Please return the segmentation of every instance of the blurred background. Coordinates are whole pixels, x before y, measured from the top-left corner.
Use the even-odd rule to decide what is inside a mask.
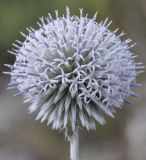
[[[146,0],[68,0],[0,0],[0,160],[41,160],[39,159],[48,160],[69,160],[69,143],[64,139],[64,132],[54,131],[49,127],[34,120],[35,115],[28,115],[28,105],[23,105],[23,97],[12,97],[14,91],[8,91],[5,89],[6,85],[9,81],[9,77],[2,74],[3,70],[8,70],[2,65],[5,63],[14,63],[14,57],[8,54],[6,51],[12,48],[12,43],[17,39],[21,40],[20,31],[26,32],[25,28],[31,26],[35,28],[39,17],[44,16],[49,12],[54,14],[54,10],[58,9],[61,16],[65,11],[66,4],[70,7],[72,14],[79,14],[78,8],[84,8],[84,11],[89,13],[90,18],[97,10],[99,14],[97,22],[108,17],[114,21],[110,28],[113,30],[119,27],[121,32],[123,30],[127,33],[126,38],[131,37],[137,44],[133,51],[140,56],[135,60],[142,61],[146,66]],[[146,79],[146,72],[138,78],[139,82],[143,84],[143,86],[135,91],[143,96],[139,99],[132,99],[133,105],[127,105],[122,108],[124,109],[117,111],[116,119],[107,118],[107,123],[103,128],[97,124],[97,130],[88,132],[84,129],[80,129],[80,160],[146,160]]]

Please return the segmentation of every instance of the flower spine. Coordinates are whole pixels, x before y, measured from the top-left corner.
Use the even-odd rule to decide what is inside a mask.
[[[131,38],[124,41],[120,39],[124,34],[117,35],[117,30],[113,31],[113,32],[108,29],[111,23],[107,19],[98,24],[96,21],[96,13],[92,19],[91,19],[83,15],[82,8],[80,11],[80,16],[71,16],[70,12],[68,7],[66,17],[59,17],[57,10],[55,20],[49,13],[49,17],[40,19],[42,23],[38,23],[40,29],[27,28],[28,34],[26,35],[22,33],[26,40],[23,42],[17,41],[17,44],[12,44],[16,47],[10,53],[16,56],[16,59],[14,65],[5,65],[11,68],[11,72],[4,72],[11,75],[11,81],[8,85],[8,89],[18,88],[19,92],[19,95],[24,95],[25,101],[31,103],[29,110],[31,112],[38,112],[36,119],[40,119],[42,122],[46,120],[48,125],[51,124],[54,129],[63,129],[70,128],[73,132],[75,129],[76,123],[78,123],[89,130],[95,128],[95,120],[101,124],[105,124],[104,113],[114,118],[115,109],[120,107],[126,102],[128,102],[127,98],[130,96],[138,96],[130,90],[134,87],[141,85],[136,83],[136,76],[141,73],[142,63],[135,63],[134,59],[136,57],[129,49],[134,46],[130,44]]]

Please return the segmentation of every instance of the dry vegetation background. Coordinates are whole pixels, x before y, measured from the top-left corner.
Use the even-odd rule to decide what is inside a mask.
[[[36,27],[36,20],[43,15],[45,16],[49,12],[53,13],[54,9],[58,9],[61,16],[65,11],[65,7],[68,3],[73,14],[78,14],[78,8],[84,8],[84,11],[89,13],[89,17],[93,15],[95,11],[99,12],[98,22],[108,16],[113,22],[111,29],[119,27],[121,31],[123,30],[127,33],[127,37],[131,37],[138,45],[132,50],[139,55],[136,61],[141,61],[146,65],[146,0],[0,0],[0,160],[69,160],[69,145],[64,139],[64,133],[60,133],[57,131],[52,131],[50,127],[46,127],[46,125],[34,121],[35,115],[29,115],[27,109],[28,105],[24,105],[22,97],[15,98],[12,95],[14,91],[9,91],[5,90],[5,86],[9,81],[8,77],[1,74],[2,70],[7,70],[2,65],[9,62],[13,63],[14,59],[5,52],[12,47],[11,43],[16,39],[21,39],[19,32],[24,31],[27,26],[31,26]],[[107,118],[107,123],[103,128],[97,124],[97,130],[89,132],[83,129],[80,132],[80,156],[81,160],[146,160],[146,91],[146,72],[138,80],[143,83],[143,87],[139,88],[136,92],[142,95],[142,99],[132,99],[133,105],[124,106],[122,110],[117,111],[116,119],[111,119]]]

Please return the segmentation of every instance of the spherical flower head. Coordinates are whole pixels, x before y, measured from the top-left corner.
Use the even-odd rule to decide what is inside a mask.
[[[35,30],[31,28],[28,29],[28,35],[22,34],[26,39],[24,42],[16,41],[19,43],[13,45],[17,48],[9,52],[15,55],[16,59],[14,65],[6,65],[12,69],[9,73],[11,76],[11,82],[8,86],[8,88],[18,88],[20,92],[19,94],[25,96],[25,101],[31,103],[29,110],[32,112],[36,111],[38,114],[36,119],[41,119],[41,122],[47,120],[47,125],[52,124],[53,129],[66,129],[69,125],[73,131],[77,123],[89,130],[95,128],[95,120],[101,124],[105,124],[104,113],[114,118],[115,109],[120,107],[127,101],[127,97],[132,96],[137,96],[131,90],[132,87],[139,86],[136,82],[136,76],[140,73],[139,69],[143,68],[142,63],[135,63],[134,60],[135,56],[129,49],[134,46],[129,44],[131,41],[130,39],[123,41],[120,38],[124,33],[117,35],[117,30],[112,32],[108,28],[111,22],[108,22],[108,18],[100,23],[96,23],[96,15],[91,19],[83,15],[82,8],[80,11],[80,16],[71,16],[70,13],[69,8],[67,8],[67,15],[59,18],[56,10],[56,17],[54,20],[51,15],[47,18],[41,18],[41,23],[38,23],[39,29]]]

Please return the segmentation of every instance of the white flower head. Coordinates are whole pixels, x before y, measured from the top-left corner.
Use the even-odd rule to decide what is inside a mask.
[[[37,119],[41,119],[41,122],[47,120],[47,125],[52,124],[53,129],[66,129],[69,123],[74,131],[76,123],[77,123],[89,130],[95,128],[95,120],[101,124],[105,124],[104,113],[114,118],[115,108],[120,108],[127,100],[128,96],[137,96],[131,90],[132,87],[139,86],[136,82],[136,76],[142,71],[138,70],[143,68],[142,63],[135,63],[134,58],[136,57],[129,49],[134,46],[130,44],[131,40],[130,39],[123,41],[119,38],[125,34],[123,33],[117,36],[117,30],[112,32],[108,28],[111,22],[108,22],[108,18],[100,23],[96,23],[96,15],[91,19],[83,15],[82,8],[80,11],[80,16],[71,16],[70,13],[69,8],[67,8],[67,15],[59,18],[57,10],[55,20],[49,13],[49,17],[45,18],[41,18],[41,23],[38,23],[39,29],[35,30],[29,27],[27,35],[21,34],[27,39],[23,42],[17,41],[19,45],[15,44],[13,45],[17,48],[9,52],[15,55],[16,59],[14,65],[6,65],[12,69],[9,73],[11,76],[11,82],[8,86],[8,88],[18,88],[20,92],[19,94],[24,95],[25,101],[31,103],[30,112],[38,111]]]

